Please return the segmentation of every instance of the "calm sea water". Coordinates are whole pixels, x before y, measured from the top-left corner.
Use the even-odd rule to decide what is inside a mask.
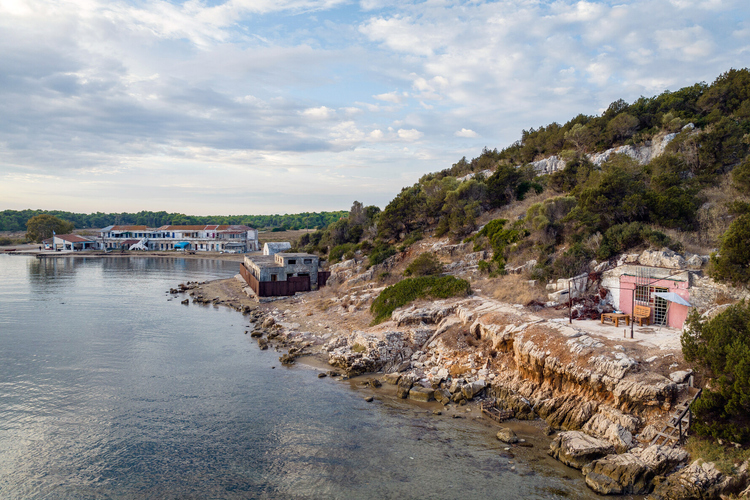
[[[205,260],[142,258],[62,258],[41,260],[17,256],[0,257],[0,499],[118,499],[373,498],[594,498],[576,473],[540,453],[514,449],[516,458],[505,456],[491,426],[460,419],[433,416],[429,409],[398,401],[363,402],[366,392],[329,379],[318,380],[316,370],[302,366],[282,368],[276,352],[260,350],[245,332],[248,324],[239,313],[224,308],[183,306],[164,292],[181,282],[234,276],[237,264]]]

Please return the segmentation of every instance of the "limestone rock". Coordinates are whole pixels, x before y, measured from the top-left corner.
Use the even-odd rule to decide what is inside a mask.
[[[682,370],[670,373],[669,378],[674,382],[679,384],[685,382],[689,377],[692,373],[692,370]]]
[[[653,493],[649,496],[649,500],[688,500],[697,499],[702,500],[719,499],[721,495],[738,492],[742,487],[746,477],[738,476],[726,476],[719,471],[713,463],[696,460],[684,469],[663,479],[655,480],[655,487]]]
[[[496,435],[499,440],[505,443],[513,444],[518,442],[518,437],[512,429],[504,427],[501,427]]]
[[[484,390],[487,384],[484,380],[479,380],[468,384],[464,384],[461,388],[461,391],[465,398],[465,399],[470,400]]]
[[[398,309],[392,313],[391,318],[400,326],[411,324],[418,324],[422,323],[431,324],[437,324],[444,318],[454,313],[456,305],[447,305],[443,303],[435,302],[432,306],[420,308],[413,306],[403,309]]]
[[[442,388],[437,388],[439,389],[435,389],[433,396],[437,401],[446,404],[451,400],[451,396],[450,392],[446,389]]]
[[[601,494],[625,494],[644,495],[649,493],[653,486],[652,482],[655,477],[669,472],[688,459],[688,454],[683,449],[654,445],[645,449],[637,448],[628,453],[617,455],[609,455],[603,458],[595,460],[583,467],[582,472],[586,477],[586,484],[595,491]]]
[[[582,401],[578,396],[570,396],[565,398],[560,398],[549,400],[541,404],[539,409],[540,415],[546,413],[544,418],[551,427],[569,430],[580,430],[586,423],[596,412],[598,406],[596,402],[588,401]]]
[[[641,265],[655,267],[675,269],[684,269],[688,264],[682,256],[667,248],[658,251],[654,250],[646,250],[639,256],[638,261]]]
[[[393,373],[386,374],[383,378],[386,383],[392,385],[397,385],[399,381],[401,378],[401,374],[397,372],[393,372]]]
[[[554,458],[571,467],[580,469],[593,460],[597,459],[614,452],[614,447],[607,441],[590,436],[580,431],[569,431],[558,434],[550,445],[549,454]]]
[[[419,386],[413,386],[410,390],[408,394],[408,398],[413,400],[426,402],[432,400],[434,394],[434,390]]]
[[[632,433],[619,424],[611,421],[603,414],[597,413],[584,425],[582,430],[589,434],[609,441],[615,448],[616,452],[622,453],[632,448],[634,444]]]

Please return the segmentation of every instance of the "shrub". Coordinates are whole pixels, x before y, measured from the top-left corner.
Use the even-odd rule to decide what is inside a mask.
[[[732,178],[734,185],[737,189],[746,192],[750,191],[750,160],[746,160],[745,162],[738,166],[733,169],[732,174]]]
[[[452,276],[426,276],[405,279],[384,289],[371,305],[371,311],[374,316],[373,324],[377,324],[388,319],[394,310],[420,298],[431,299],[442,299],[456,296],[467,295],[471,293],[469,282]]]
[[[380,264],[388,258],[396,254],[396,249],[391,245],[382,242],[378,242],[378,243],[374,245],[369,255],[369,266],[372,266]]]
[[[720,314],[707,321],[703,321],[695,310],[689,316],[681,340],[683,353],[686,360],[693,363],[696,372],[711,380],[692,407],[695,421],[693,428],[697,434],[746,444],[750,442],[750,304],[743,302],[730,307]]]
[[[353,253],[356,249],[354,244],[350,243],[334,246],[331,250],[329,254],[329,259],[331,263],[335,263],[340,261],[346,254],[353,256]]]
[[[551,268],[551,274],[553,278],[570,277],[575,276],[588,271],[588,264],[593,256],[591,252],[579,243],[574,245],[570,248],[553,262]]]
[[[711,257],[710,275],[716,279],[739,284],[750,284],[750,244],[750,214],[743,214],[736,218],[725,233],[721,237],[721,242],[718,256],[714,253]]]
[[[416,258],[404,271],[404,276],[423,276],[438,275],[443,272],[443,264],[433,255],[429,253],[423,253]]]
[[[507,219],[496,219],[486,224],[477,234],[465,241],[471,241],[486,237],[490,244],[493,251],[493,256],[492,261],[497,264],[499,272],[503,272],[505,264],[504,253],[506,247],[511,244],[519,241],[529,234],[526,230],[514,225],[507,229],[503,228],[507,224]]]
[[[653,246],[658,247],[667,247],[675,251],[679,251],[682,249],[680,244],[674,241],[663,233],[637,222],[620,224],[610,227],[604,234],[596,256],[599,260],[604,260],[645,243],[649,243]]]
[[[13,244],[13,240],[9,238],[5,237],[1,237],[3,238],[0,238],[0,246],[6,246],[11,245]]]

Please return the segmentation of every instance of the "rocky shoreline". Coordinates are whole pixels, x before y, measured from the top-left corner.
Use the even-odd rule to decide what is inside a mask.
[[[256,338],[260,349],[272,347],[282,352],[280,363],[290,364],[303,355],[320,357],[332,368],[327,374],[345,380],[368,374],[368,384],[392,386],[398,398],[439,403],[450,412],[471,403],[474,408],[480,403],[518,419],[540,422],[549,440],[549,455],[566,465],[580,471],[589,487],[599,494],[649,495],[651,499],[717,498],[733,492],[748,497],[746,465],[734,476],[724,475],[712,464],[692,461],[684,449],[650,442],[678,404],[690,399],[690,374],[675,351],[647,357],[632,344],[620,343],[593,334],[555,318],[540,316],[524,308],[498,302],[482,295],[415,304],[395,311],[391,320],[376,327],[346,323],[358,317],[368,318],[367,305],[380,291],[370,275],[359,279],[356,270],[342,266],[350,285],[264,304],[246,302],[247,296],[212,297],[205,284],[175,293],[192,293],[194,302],[232,307],[246,315],[250,325],[246,333]],[[506,444],[513,439],[504,434]]]

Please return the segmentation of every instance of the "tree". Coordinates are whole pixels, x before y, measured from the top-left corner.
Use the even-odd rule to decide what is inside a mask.
[[[572,128],[565,133],[564,138],[568,141],[573,144],[577,151],[584,152],[589,148],[593,140],[593,135],[590,129],[586,126],[579,123],[576,123]]]
[[[27,239],[32,240],[38,243],[45,239],[52,237],[53,233],[60,234],[66,234],[71,232],[76,227],[73,223],[58,218],[49,214],[40,214],[29,219],[26,224],[27,228]]]
[[[714,254],[711,257],[711,276],[719,280],[726,281],[738,284],[750,284],[750,244],[750,214],[743,214],[736,218],[725,233],[721,237],[721,243],[718,255]]]
[[[620,113],[611,120],[607,125],[607,130],[612,134],[612,140],[625,139],[633,135],[639,124],[639,120],[633,116],[627,113]]]
[[[686,360],[693,363],[696,372],[709,379],[700,397],[692,406],[695,418],[693,429],[699,434],[746,444],[750,441],[750,304],[743,301],[730,307],[710,320],[702,320],[697,312],[693,311],[688,320],[681,340],[683,353]]]

